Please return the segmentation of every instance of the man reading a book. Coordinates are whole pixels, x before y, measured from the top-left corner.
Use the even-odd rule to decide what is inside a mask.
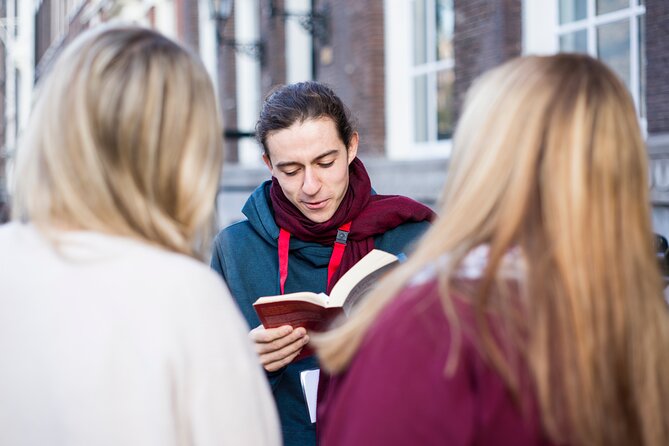
[[[304,329],[286,326],[270,329],[263,328],[252,305],[260,297],[302,291],[329,292],[340,277],[367,253],[376,248],[395,254],[403,253],[426,229],[434,214],[429,208],[406,197],[377,195],[372,189],[370,179],[361,161],[356,157],[359,140],[348,111],[340,99],[328,86],[315,82],[304,82],[279,87],[266,98],[256,128],[256,136],[263,149],[263,158],[273,178],[261,184],[246,202],[243,212],[247,219],[225,228],[216,236],[211,266],[224,277],[251,330],[250,334],[272,387],[281,419],[285,445],[316,445],[316,425],[311,422],[300,380],[300,373],[319,368],[317,360],[313,355],[293,362],[308,342],[308,335]],[[319,394],[323,389],[323,375]]]

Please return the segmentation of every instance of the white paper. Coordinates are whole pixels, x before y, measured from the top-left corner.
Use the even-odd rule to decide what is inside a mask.
[[[305,370],[300,373],[300,380],[305,400],[309,414],[311,422],[315,424],[316,420],[317,394],[320,370],[318,369],[313,369],[309,370]]]

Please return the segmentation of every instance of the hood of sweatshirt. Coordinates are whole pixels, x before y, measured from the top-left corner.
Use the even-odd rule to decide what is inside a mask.
[[[261,184],[251,195],[243,207],[242,212],[255,232],[270,245],[278,249],[278,240],[280,229],[274,219],[274,212],[271,205],[270,193],[271,179]],[[314,267],[321,267],[327,265],[332,251],[332,247],[318,244],[314,242],[307,242],[291,236],[290,245],[290,250],[291,254],[299,257],[311,264]]]
[[[280,229],[275,222],[274,217],[274,212],[271,206],[270,192],[271,181],[267,180],[260,185],[251,195],[246,202],[242,209],[242,213],[245,215],[255,232],[266,241],[273,246],[278,246],[278,240]]]

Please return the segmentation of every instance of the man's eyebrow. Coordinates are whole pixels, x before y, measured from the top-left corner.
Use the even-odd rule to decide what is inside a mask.
[[[312,163],[316,162],[326,157],[330,156],[339,152],[339,149],[333,149],[319,155],[315,157],[312,161]],[[302,164],[298,162],[294,161],[286,161],[282,162],[279,162],[274,165],[278,168],[283,168],[291,166],[302,166]]]
[[[301,166],[301,163],[300,163],[293,161],[286,161],[284,162],[279,162],[275,164],[275,167],[280,168],[282,168],[290,166]]]
[[[336,154],[340,151],[338,149],[335,149],[328,151],[314,158],[312,162],[316,162],[322,159],[323,158],[330,156],[334,154]]]

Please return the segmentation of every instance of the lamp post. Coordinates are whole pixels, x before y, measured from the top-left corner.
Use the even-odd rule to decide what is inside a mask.
[[[211,17],[215,24],[217,47],[223,45],[232,47],[235,52],[247,55],[257,60],[262,64],[264,56],[264,47],[263,43],[259,41],[247,43],[242,43],[238,42],[234,39],[225,38],[223,34],[224,27],[232,12],[233,0],[210,0],[210,5]]]
[[[229,17],[231,13],[233,0],[210,0],[210,4],[211,18],[221,24],[224,25],[225,22]]]
[[[329,47],[330,41],[330,9],[327,3],[320,9],[316,11],[316,0],[310,0],[311,8],[309,12],[298,12],[288,11],[281,7],[277,6],[276,0],[268,0],[269,4],[270,18],[274,19],[278,18],[284,21],[291,19],[295,21],[307,32],[311,35],[312,41],[312,78],[317,79],[318,70],[317,57],[318,51]]]
[[[275,0],[269,0],[270,18],[295,19],[303,29],[309,33],[320,45],[327,45],[329,42],[329,32],[330,10],[327,4],[318,11],[314,10],[315,4],[315,0],[311,0],[311,10],[306,13],[296,13],[279,8],[276,4]]]

